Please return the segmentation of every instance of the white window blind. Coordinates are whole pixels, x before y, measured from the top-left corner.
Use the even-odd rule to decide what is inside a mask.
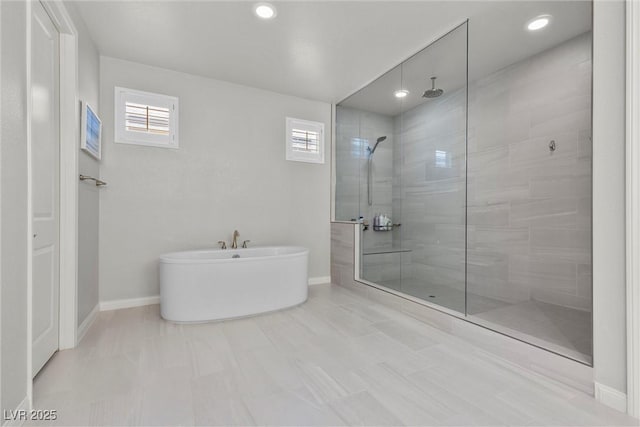
[[[129,131],[152,133],[164,135],[168,135],[170,130],[170,110],[167,108],[158,107],[130,102],[125,103],[125,111],[126,129]]]
[[[291,133],[292,143],[292,148],[294,151],[310,153],[319,153],[320,132],[293,128]]]
[[[120,143],[143,145],[170,148],[178,148],[178,98],[176,97],[124,88],[115,87],[115,142]]]
[[[286,117],[286,160],[299,161],[313,163],[324,163],[324,123]]]

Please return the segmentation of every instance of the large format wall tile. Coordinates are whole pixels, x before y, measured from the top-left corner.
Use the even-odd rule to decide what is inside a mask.
[[[343,210],[357,208],[369,221],[376,212],[392,213],[394,221],[402,223],[402,227],[391,233],[363,233],[364,249],[388,245],[410,249],[411,266],[389,257],[370,256],[363,264],[371,279],[394,276],[400,264],[402,277],[425,281],[434,286],[447,286],[457,290],[466,288],[470,293],[512,303],[535,300],[586,310],[591,308],[591,33],[587,33],[468,84],[468,129],[466,113],[466,87],[427,101],[395,118],[339,107],[337,165],[348,165],[349,170],[342,174],[338,168],[339,182],[336,197]],[[354,140],[370,141],[383,133],[390,139],[376,153],[374,172],[374,207],[366,207],[366,154],[354,146]],[[555,142],[555,152],[549,149],[550,141]]]
[[[479,265],[469,267],[468,288],[470,292],[495,298],[510,302],[532,299],[590,311],[591,262],[591,33],[586,33],[558,46],[470,84],[469,117],[468,199],[469,259],[490,253]],[[552,139],[555,143],[555,152],[548,148]]]

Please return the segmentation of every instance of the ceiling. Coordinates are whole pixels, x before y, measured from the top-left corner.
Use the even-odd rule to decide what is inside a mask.
[[[591,24],[591,2],[567,1],[514,1],[510,2],[460,1],[329,1],[271,2],[277,7],[277,18],[268,21],[260,20],[253,12],[254,1],[183,1],[74,1],[102,55],[109,56],[307,98],[331,102],[340,101],[469,18],[470,52],[469,67],[481,70],[501,63],[508,64],[587,30]],[[546,32],[533,35],[524,31],[525,20],[542,13],[551,13],[554,19]]]
[[[519,2],[489,3],[487,7],[469,20],[468,25],[460,25],[432,44],[342,101],[340,105],[394,117],[430,100],[422,97],[424,91],[431,88],[430,76],[437,76],[436,87],[449,94],[467,83],[467,64],[469,83],[496,71],[560,44],[590,30],[592,25],[591,12],[591,2],[555,2],[521,1]],[[528,20],[543,14],[553,15],[552,22],[545,28],[534,33],[526,29]],[[392,95],[399,88],[407,89],[410,93],[405,98],[397,99]],[[467,51],[467,29],[469,42]]]

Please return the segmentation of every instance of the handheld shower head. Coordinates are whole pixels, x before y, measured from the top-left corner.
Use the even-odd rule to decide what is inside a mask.
[[[377,138],[376,142],[373,148],[369,147],[368,148],[370,155],[373,155],[379,143],[384,142],[382,141],[386,140],[387,136],[382,136],[378,138]]]
[[[436,77],[434,76],[435,77],[431,77],[432,84],[432,88],[427,90],[423,93],[423,97],[426,98],[436,98],[442,95],[444,90],[440,89],[436,89],[435,87],[435,83]]]
[[[368,205],[372,207],[373,199],[373,192],[372,188],[373,184],[372,179],[372,171],[373,155],[376,149],[379,144],[387,139],[387,136],[381,136],[377,138],[376,142],[373,147],[367,146],[367,151],[368,149],[369,154],[367,162],[367,193]]]

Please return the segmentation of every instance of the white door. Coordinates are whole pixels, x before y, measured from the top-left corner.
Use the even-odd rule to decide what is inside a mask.
[[[31,73],[32,108],[31,134],[32,148],[31,158],[32,166],[33,251],[32,256],[32,276],[33,282],[32,305],[33,357],[32,368],[34,377],[54,353],[58,350],[59,338],[59,149],[59,33],[41,4],[35,0],[32,4]]]

